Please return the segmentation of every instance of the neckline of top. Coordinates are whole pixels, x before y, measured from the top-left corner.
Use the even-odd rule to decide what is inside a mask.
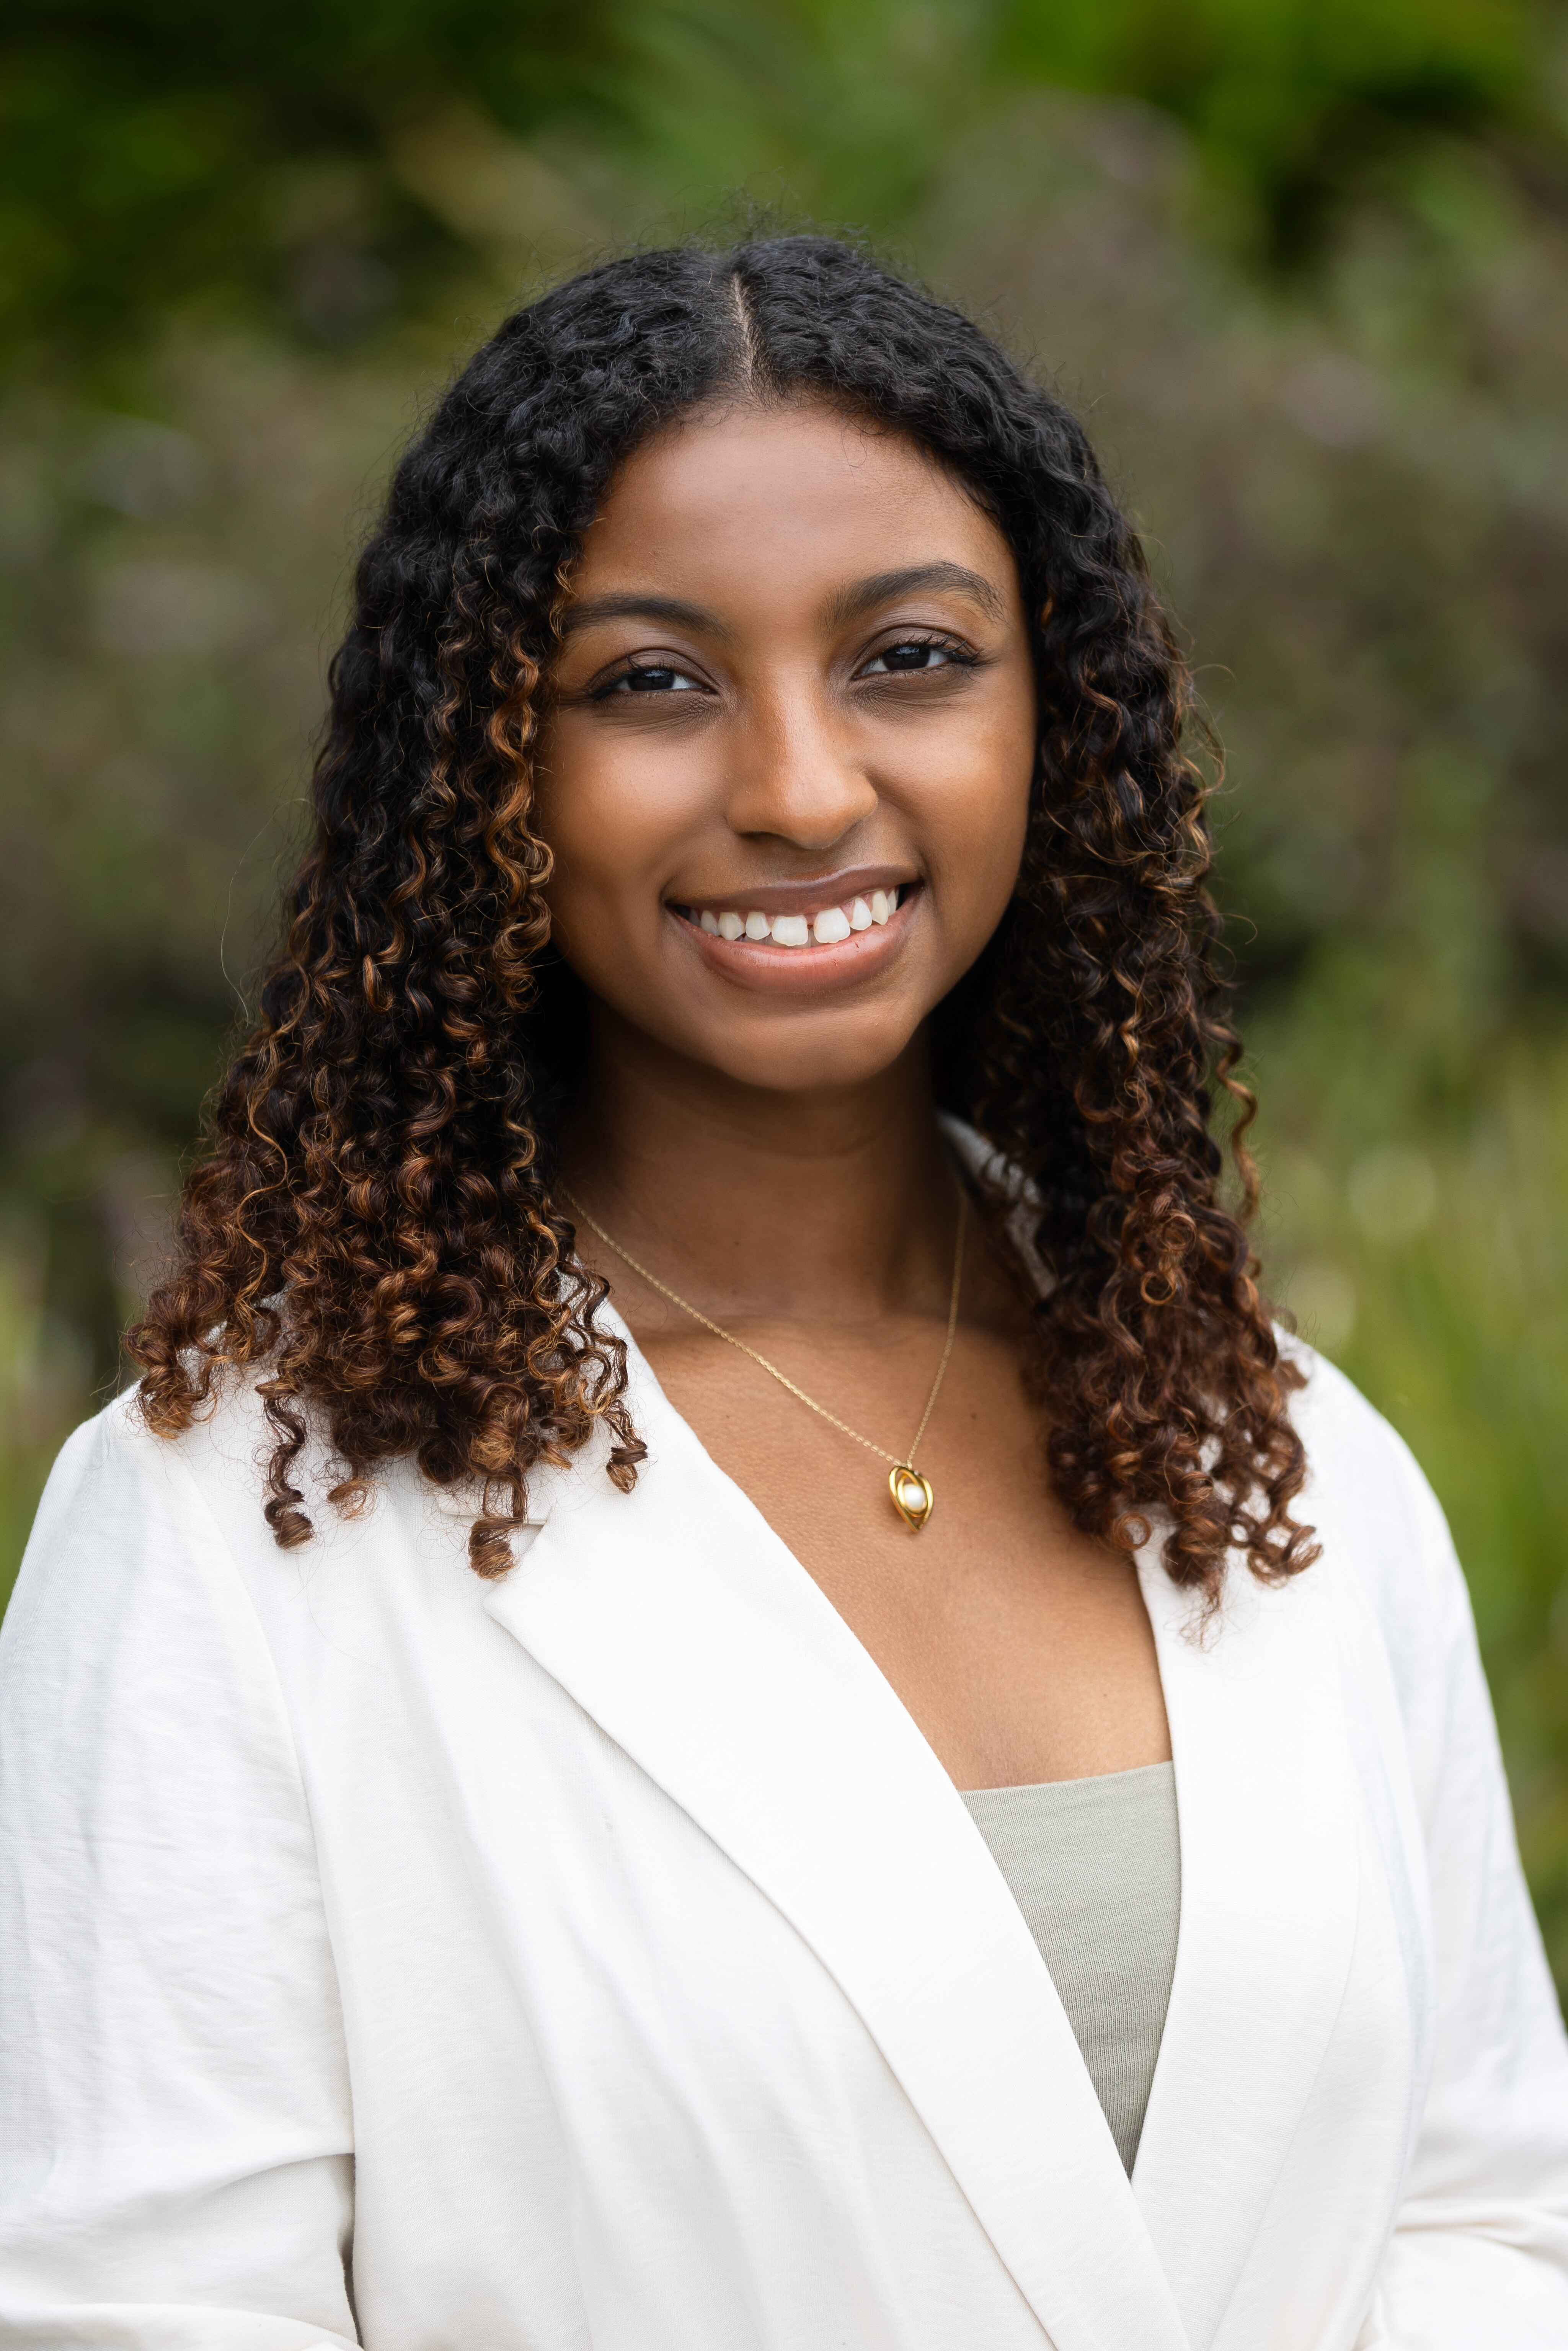
[[[1151,1780],[1156,1775],[1166,1777],[1174,1776],[1174,1763],[1169,1760],[1107,1773],[1077,1775],[1053,1780],[958,1791],[966,1802],[979,1799],[1004,1802],[1010,1799],[1037,1798],[1070,1791],[1104,1790],[1114,1784]]]

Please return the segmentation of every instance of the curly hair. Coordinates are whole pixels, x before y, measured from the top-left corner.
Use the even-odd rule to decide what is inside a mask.
[[[963,484],[1010,543],[1032,628],[1041,726],[1022,870],[998,932],[934,1021],[939,1099],[981,1133],[1026,1186],[1033,1250],[1053,1277],[1033,1305],[1026,1367],[1054,1489],[1082,1530],[1131,1551],[1160,1528],[1167,1573],[1215,1601],[1232,1547],[1267,1581],[1294,1573],[1315,1554],[1289,1509],[1305,1471],[1287,1399],[1301,1375],[1278,1348],[1243,1228],[1257,1198],[1235,1035],[1226,1019],[1201,769],[1184,751],[1189,683],[1135,538],[1073,417],[970,321],[840,241],[797,236],[638,254],[582,274],[508,319],[455,381],[396,470],[384,514],[358,566],[352,621],[330,669],[330,714],[314,778],[315,831],[256,1022],[212,1100],[206,1147],[185,1184],[175,1267],[130,1337],[149,1426],[172,1436],[209,1406],[221,1376],[246,1366],[272,1427],[265,1515],[284,1547],[311,1532],[296,1472],[312,1425],[329,1440],[339,1509],[362,1506],[378,1464],[407,1455],[437,1484],[476,1483],[469,1558],[482,1576],[504,1573],[531,1473],[605,1432],[610,1479],[629,1488],[643,1453],[627,1405],[625,1348],[599,1317],[607,1286],[582,1268],[552,1175],[553,1139],[583,1034],[576,985],[549,945],[549,852],[530,829],[533,747],[572,559],[620,465],[664,424],[721,400],[816,398],[911,438]],[[1223,1206],[1215,1105],[1229,1095],[1241,1216]],[[981,1206],[1000,1237],[1017,1206],[993,1184]]]

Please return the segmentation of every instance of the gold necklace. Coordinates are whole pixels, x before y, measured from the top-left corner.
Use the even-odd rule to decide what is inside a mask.
[[[931,1416],[955,1343],[960,1293],[967,1200],[959,1186],[957,1224],[946,1332],[943,1352],[915,1435],[903,1459],[873,1442],[814,1399],[760,1353],[728,1332],[660,1280],[611,1236],[563,1185],[562,1196],[603,1244],[636,1271],[653,1290],[715,1335],[751,1359],[801,1403],[860,1446],[892,1465],[887,1482],[892,1503],[904,1523],[916,1533],[928,1522],[934,1507],[934,1489],[928,1478],[915,1468],[915,1459]]]

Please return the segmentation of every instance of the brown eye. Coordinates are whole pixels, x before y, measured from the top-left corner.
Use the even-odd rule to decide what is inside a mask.
[[[930,640],[906,640],[883,649],[865,664],[859,674],[862,676],[919,674],[951,666],[974,667],[974,657],[955,645]]]
[[[703,691],[698,681],[669,664],[642,664],[624,671],[598,690],[593,698],[601,701],[610,698]]]

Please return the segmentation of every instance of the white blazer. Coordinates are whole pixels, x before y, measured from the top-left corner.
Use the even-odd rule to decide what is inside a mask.
[[[699,1444],[632,1349],[632,1404],[651,1456],[629,1498],[588,1458],[541,1479],[516,1570],[486,1584],[465,1562],[465,1508],[394,1471],[368,1515],[283,1554],[259,1512],[257,1408],[242,1395],[175,1444],[153,1439],[121,1401],[75,1435],[51,1480],[4,1637],[4,2206],[0,2215],[0,2344],[39,2351],[1562,2351],[1568,2344],[1568,2056],[1522,1880],[1465,1592],[1435,1502],[1403,1446],[1336,1372],[1314,1359],[1300,1410],[1323,1558],[1284,1591],[1234,1575],[1219,1630],[1202,1644],[1157,1563],[1142,1564],[1175,1746],[1183,1886],[1175,1987],[1134,2178],[1128,2182],[1046,1968],[961,1799],[879,1670],[793,1556]]]

